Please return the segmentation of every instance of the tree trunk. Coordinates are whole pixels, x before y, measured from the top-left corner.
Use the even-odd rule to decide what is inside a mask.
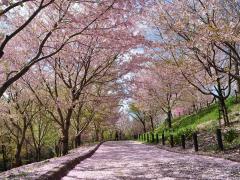
[[[172,128],[172,113],[170,109],[167,113],[167,117],[168,127],[169,129]]]
[[[41,160],[41,148],[39,146],[36,150],[36,160],[37,162]]]
[[[240,91],[240,78],[238,79],[237,79],[236,83],[237,81],[237,87],[236,96],[239,97]],[[237,100],[237,102],[238,102],[238,101]]]
[[[95,134],[95,141],[98,142],[99,140],[99,131],[100,130],[96,129]]]
[[[21,154],[22,144],[18,144],[17,147],[17,149],[15,155],[15,167],[18,167],[22,165],[21,156]]]
[[[29,160],[29,150],[27,142],[25,144],[26,155],[26,159]]]
[[[69,128],[67,128],[63,130],[62,146],[62,154],[65,155],[68,153],[68,147],[69,139],[69,135],[68,131],[69,133]]]
[[[81,133],[77,136],[75,136],[75,146],[76,148],[80,146],[81,144]]]
[[[221,110],[222,111],[219,103],[219,107],[217,108],[219,108],[218,113],[219,111],[218,116],[219,114],[218,119],[219,126],[221,129],[221,120],[222,114]]]
[[[101,141],[105,140],[104,139],[104,131],[102,129],[101,134]]]
[[[65,126],[66,127],[62,129],[63,133],[62,131],[63,135],[63,140],[62,138],[63,147],[62,151],[63,155],[66,155],[68,152],[69,136],[69,131],[71,118],[74,107],[72,107],[68,109],[68,111],[65,122],[66,122]]]
[[[150,116],[150,119],[152,131],[154,131],[154,125],[152,116]]]
[[[55,141],[55,152],[58,158],[60,155],[60,145],[59,144],[61,143],[56,143]]]
[[[146,126],[145,122],[142,122],[144,134],[145,133],[147,132],[146,127]]]
[[[219,102],[221,111],[223,116],[224,124],[225,126],[229,126],[230,125],[228,116],[228,112],[226,104],[224,98],[219,98]]]
[[[6,150],[6,146],[4,145],[2,145],[2,152],[3,166],[3,170],[6,171],[7,169],[7,163]]]
[[[235,72],[235,76],[236,75],[239,77],[240,74],[239,69],[238,62],[234,61]],[[239,93],[240,91],[240,78],[236,78],[234,79],[236,79],[237,93]]]
[[[17,143],[17,147],[15,155],[15,166],[18,167],[22,165],[21,156],[22,147],[25,140],[25,135],[27,128],[28,127],[24,127],[22,135],[20,142]]]
[[[97,125],[97,124],[94,123],[95,133],[95,138],[94,138],[97,143],[99,140],[99,129]]]
[[[75,148],[79,147],[81,143],[81,133],[78,135],[76,135],[74,140],[75,142]],[[77,120],[77,133],[80,132],[80,121],[78,117]]]

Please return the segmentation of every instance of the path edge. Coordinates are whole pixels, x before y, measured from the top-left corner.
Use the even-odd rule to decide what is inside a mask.
[[[60,168],[56,171],[51,171],[51,170],[45,174],[40,176],[37,180],[53,180],[61,179],[63,177],[78,164],[82,161],[86,159],[91,157],[105,141],[102,141],[93,149],[82,155],[72,160],[65,163],[63,167]]]
[[[165,147],[161,145],[159,145],[153,144],[153,146],[159,149],[175,153],[183,154],[188,155],[195,155],[209,157],[213,158],[217,158],[227,160],[233,162],[240,163],[240,160],[239,159],[235,159],[222,156],[218,154],[209,154],[206,152],[207,153],[200,151],[196,152],[192,151],[184,151],[177,149],[176,149],[169,147]],[[149,145],[151,144],[146,144]]]

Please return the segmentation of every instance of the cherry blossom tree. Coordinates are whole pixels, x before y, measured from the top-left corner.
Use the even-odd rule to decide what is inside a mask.
[[[171,128],[172,112],[173,109],[181,98],[184,87],[186,83],[180,73],[176,69],[174,62],[168,61],[158,61],[160,62],[152,63],[147,69],[143,69],[141,73],[138,74],[135,78],[136,89],[140,92],[135,92],[135,98],[139,103],[138,99],[142,99],[142,103],[140,104],[147,105],[149,109],[148,112],[154,114],[153,110],[155,110],[156,116],[160,110],[166,114],[167,116],[168,127]],[[153,119],[150,113],[149,115],[150,119]]]
[[[169,2],[161,1],[157,3],[153,14],[149,13],[151,25],[156,31],[160,40],[155,45],[155,52],[158,47],[162,56],[168,60],[170,56],[180,67],[183,75],[189,83],[205,95],[211,95],[218,99],[220,104],[220,108],[223,114],[225,125],[229,124],[225,101],[231,92],[233,80],[234,79],[238,81],[238,76],[239,72],[238,67],[239,66],[237,58],[238,50],[236,38],[238,35],[233,30],[235,26],[233,21],[237,8],[231,7],[238,4],[231,1],[225,1],[225,3],[221,3],[220,1],[187,1],[175,1]],[[157,12],[158,16],[154,16]],[[234,33],[235,40],[233,37]]]
[[[127,51],[143,42],[143,37],[136,34],[134,22],[136,14],[140,14],[141,8],[144,2],[116,0],[108,1],[68,1],[42,0],[40,1],[18,1],[11,3],[3,2],[3,8],[1,12],[1,22],[5,23],[5,29],[3,30],[1,42],[1,77],[0,96],[2,96],[13,83],[21,79],[31,92],[39,106],[43,106],[45,110],[55,123],[60,127],[61,131],[63,146],[63,154],[66,154],[68,150],[69,132],[72,118],[76,108],[81,112],[81,108],[87,88],[93,84],[98,84],[112,81],[124,74],[123,70],[115,66],[122,61],[120,56]],[[35,138],[33,134],[34,147],[37,149]],[[33,133],[32,125],[31,129]]]
[[[35,117],[31,123],[30,126],[31,137],[30,139],[32,140],[30,144],[34,149],[35,151],[35,159],[36,161],[40,161],[42,157],[42,151],[43,149],[46,145],[46,140],[48,135],[53,132],[50,130],[53,125],[53,124],[48,117],[48,113],[47,115],[42,109],[35,115]]]
[[[11,87],[8,92],[5,98],[6,100],[2,100],[2,104],[5,110],[4,123],[5,126],[10,133],[11,138],[15,142],[16,146],[15,159],[15,166],[19,166],[22,164],[21,157],[21,153],[24,142],[25,143],[28,130],[37,113],[39,112],[39,108],[34,104],[34,100],[33,97],[29,96],[24,96],[29,93],[26,91],[28,91],[23,85],[17,84],[16,85],[16,86]]]
[[[133,119],[139,122],[140,122],[140,123],[142,126],[143,132],[146,133],[147,131],[147,120],[148,120],[146,116],[146,113],[144,112],[138,107],[134,104],[130,104],[130,114]]]
[[[42,0],[40,1],[19,1],[12,4],[4,3],[6,7],[2,11],[1,17],[5,16],[2,21],[6,24],[6,28],[3,33],[0,51],[1,51],[1,78],[0,95],[1,97],[8,87],[27,73],[32,66],[41,61],[52,57],[62,51],[65,46],[72,43],[77,42],[84,44],[83,38],[84,40],[84,35],[97,34],[110,37],[114,32],[114,28],[121,26],[121,27],[130,28],[129,16],[134,14],[134,11],[136,2],[117,0],[96,2],[94,1],[53,1]],[[116,43],[115,47],[119,45],[116,38],[112,38],[112,43]],[[123,40],[126,34],[121,34]],[[125,40],[128,41],[127,37]]]

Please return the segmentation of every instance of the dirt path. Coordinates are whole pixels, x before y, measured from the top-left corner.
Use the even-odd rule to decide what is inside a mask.
[[[194,155],[187,155],[166,151],[153,146],[146,145],[131,141],[121,141],[119,142],[107,142],[102,145],[92,157],[82,162],[69,172],[66,177],[62,178],[64,180],[91,179],[137,179],[135,180],[144,179],[224,179],[222,180],[231,179],[240,179],[240,163],[230,161],[222,159],[202,156]]]

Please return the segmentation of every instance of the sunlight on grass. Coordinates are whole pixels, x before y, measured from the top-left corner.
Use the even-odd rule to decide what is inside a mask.
[[[218,121],[219,115],[218,104],[215,103],[208,107],[203,108],[202,110],[195,114],[182,116],[177,118],[173,119],[172,126],[173,127],[171,132],[175,137],[179,138],[179,135],[184,134],[188,137],[189,136],[195,131],[207,130],[214,131],[218,128],[219,124]],[[234,101],[234,97],[230,97],[226,102],[227,108],[228,106],[229,113],[236,112],[238,112],[240,108],[240,104],[236,104]],[[155,132],[158,133],[162,133],[164,130],[167,138],[169,136],[170,132],[167,128],[166,123],[161,123]],[[231,118],[232,114],[229,115],[231,122]]]

